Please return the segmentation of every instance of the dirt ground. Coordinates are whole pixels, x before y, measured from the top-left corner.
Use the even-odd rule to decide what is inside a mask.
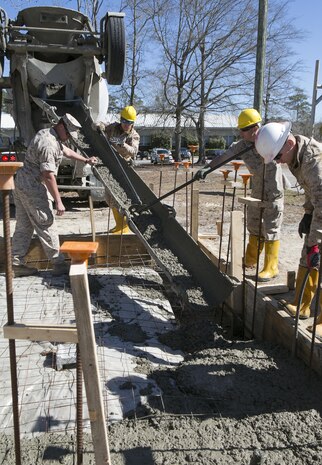
[[[248,172],[245,167],[241,167],[237,174],[236,180],[241,185],[235,189],[227,186],[224,200],[223,173],[215,171],[203,181],[194,184],[199,189],[199,235],[215,235],[213,247],[218,250],[220,241],[217,229],[217,222],[222,220],[223,201],[225,203],[224,216],[224,237],[222,247],[221,258],[226,259],[226,249],[223,245],[228,235],[229,220],[232,204],[234,204],[234,209],[244,211],[244,205],[238,201],[238,197],[243,197],[245,193],[240,174]],[[296,271],[302,247],[302,240],[297,233],[297,226],[303,215],[302,205],[304,201],[304,195],[297,187],[293,178],[290,183],[291,189],[285,189],[285,203],[281,239],[279,267],[280,275],[271,283],[287,283],[287,271]],[[151,184],[156,195],[163,195],[178,186],[191,179],[192,174],[199,168],[195,167],[187,172],[184,168],[180,167],[176,177],[174,169],[170,166],[159,167],[147,165],[136,169],[148,186]],[[177,192],[173,201],[173,195],[162,201],[175,207],[177,220],[181,223],[183,227],[190,231],[190,206],[191,186]],[[228,181],[234,181],[235,174],[233,170],[229,175]],[[233,169],[230,163],[221,169]],[[263,264],[264,253],[260,261],[260,270]],[[249,184],[246,190],[246,195],[250,195]]]
[[[147,395],[145,402],[123,420],[109,424],[109,441],[112,465],[257,465],[322,464],[322,380],[285,350],[275,345],[252,340],[228,340],[221,326],[212,320],[179,326],[171,332],[159,336],[160,341],[167,346],[184,353],[184,361],[177,365],[153,368],[147,359],[138,361],[137,372],[145,372],[151,380],[156,381],[162,392],[162,396]],[[25,436],[22,443],[22,464],[75,464],[75,437],[71,434],[47,434],[45,439],[42,435]],[[303,195],[296,190],[286,191],[284,218],[280,257],[280,276],[273,281],[286,284],[286,273],[297,269],[302,242],[297,233],[297,225],[302,216]],[[223,196],[222,176],[215,173],[199,184],[199,234],[216,234],[216,222],[221,219]],[[157,167],[148,165],[136,169],[148,185],[152,183],[155,194],[167,192],[177,185],[192,177],[182,167],[176,176],[172,167]],[[64,232],[75,225],[75,218],[88,216],[87,204],[66,197],[67,210],[64,221]],[[179,223],[189,229],[189,201],[186,207],[186,197],[191,190],[176,193],[174,205]],[[0,464],[14,464],[13,439],[3,434],[0,438]],[[84,464],[95,464],[90,436],[84,438]],[[99,223],[107,220],[108,210],[105,206],[97,205],[94,213]],[[233,190],[226,192],[226,217],[228,217],[233,197]],[[111,316],[118,320],[117,311],[110,307]],[[244,195],[241,187],[235,196]],[[126,389],[136,389],[135,382]],[[236,208],[243,209],[242,205],[236,202]],[[173,206],[173,197],[167,203]],[[219,245],[219,237],[213,240]]]

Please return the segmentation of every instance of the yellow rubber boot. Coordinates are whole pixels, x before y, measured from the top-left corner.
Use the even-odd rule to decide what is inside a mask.
[[[310,317],[310,306],[315,294],[317,288],[318,282],[318,271],[315,269],[311,269],[309,274],[302,298],[299,316],[300,319],[305,319]],[[290,314],[293,316],[296,316],[297,306],[299,302],[301,288],[307,272],[307,268],[300,266],[297,274],[295,294],[294,301],[291,303],[286,303],[285,306]]]
[[[259,237],[254,235],[250,235],[249,237],[249,241],[247,245],[244,263],[246,268],[250,268],[256,266],[257,262],[258,252],[258,245]],[[264,245],[264,241],[262,238],[260,241],[260,245],[259,254],[262,252]]]
[[[258,277],[258,281],[265,282],[275,277],[279,274],[278,265],[278,258],[280,243],[280,241],[265,241],[265,253],[264,266],[263,270],[259,273]]]
[[[322,337],[322,314],[321,310],[322,306],[322,300],[320,296],[320,306],[319,304],[320,310],[320,314],[317,318],[316,323],[316,327],[315,332],[316,336]],[[306,329],[312,333],[313,333],[313,325],[306,327]]]
[[[321,312],[322,306],[322,294],[320,291],[320,298],[319,307],[320,313],[318,316],[316,323],[316,335],[322,338],[322,310]],[[308,331],[313,332],[313,325],[311,325],[307,327],[307,329]]]
[[[320,312],[317,318],[316,325],[316,336],[318,336],[322,338],[322,293],[320,290],[319,307],[319,312]],[[307,327],[307,329],[308,331],[313,332],[313,325],[311,325]],[[318,277],[317,279],[317,286],[318,284]]]
[[[118,210],[116,208],[112,208],[113,215],[116,223],[115,227],[110,230],[109,232],[115,234],[122,234],[129,233],[130,231],[127,221],[126,217],[120,214]]]

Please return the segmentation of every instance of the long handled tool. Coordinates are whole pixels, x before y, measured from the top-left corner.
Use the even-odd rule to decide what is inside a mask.
[[[174,194],[178,191],[186,187],[197,180],[194,176],[193,178],[183,184],[182,184],[174,189],[158,198],[148,205],[141,204],[141,205],[136,204],[132,204],[129,209],[130,213],[137,215],[141,214],[144,211],[148,210],[161,201],[166,198]],[[214,166],[209,170],[208,174],[214,171],[233,159],[249,151],[252,147],[251,145],[234,155],[229,154],[225,154],[219,157]],[[174,213],[174,209],[168,206],[170,214]]]

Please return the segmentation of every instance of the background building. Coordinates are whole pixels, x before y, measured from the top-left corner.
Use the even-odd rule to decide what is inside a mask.
[[[169,139],[169,146],[173,148],[175,124],[175,117],[171,115],[162,113],[138,113],[137,119],[135,124],[135,128],[140,135],[140,149],[144,150],[152,148],[152,136],[158,134],[168,135]],[[230,113],[216,114],[208,113],[205,119],[205,143],[207,144],[210,138],[221,137],[225,139],[227,148],[235,139],[237,123],[237,116]],[[192,139],[197,139],[195,123],[191,117],[182,117],[182,146],[187,146],[186,138]],[[110,113],[107,117],[107,122],[119,121],[119,113]]]

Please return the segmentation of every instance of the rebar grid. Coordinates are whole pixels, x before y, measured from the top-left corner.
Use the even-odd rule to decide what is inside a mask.
[[[146,374],[135,372],[136,362],[142,358],[155,366],[173,365],[181,358],[157,341],[156,335],[175,326],[174,318],[170,304],[164,297],[162,280],[153,269],[136,267],[129,269],[89,269],[90,290],[94,281],[100,289],[94,290],[91,297],[93,308],[95,331],[97,336],[99,365],[101,372],[105,406],[110,415],[110,420],[122,418],[123,411],[135,410],[137,405],[142,399],[141,391],[147,388]],[[42,432],[75,432],[76,378],[76,370],[72,368],[56,371],[55,357],[59,345],[46,342],[33,342],[17,340],[17,360],[20,420],[22,434]],[[74,322],[74,315],[71,291],[65,278],[52,278],[50,273],[44,272],[41,277],[18,278],[14,280],[14,299],[16,322],[46,324],[69,324]],[[0,370],[2,394],[0,401],[0,432],[10,433],[12,426],[12,411],[9,380],[7,378],[9,355],[7,340],[0,338],[0,353],[2,362]],[[130,331],[123,339],[121,335],[111,335],[107,332],[116,322],[129,327]],[[85,396],[83,396],[84,422],[85,428],[89,429],[89,422]],[[136,342],[131,341],[131,326],[135,325],[140,338]],[[123,390],[118,387],[129,382],[138,387]],[[4,277],[0,277],[0,289],[3,293]],[[5,315],[0,315],[2,325],[6,322]],[[158,387],[154,387],[154,394],[159,395]]]

